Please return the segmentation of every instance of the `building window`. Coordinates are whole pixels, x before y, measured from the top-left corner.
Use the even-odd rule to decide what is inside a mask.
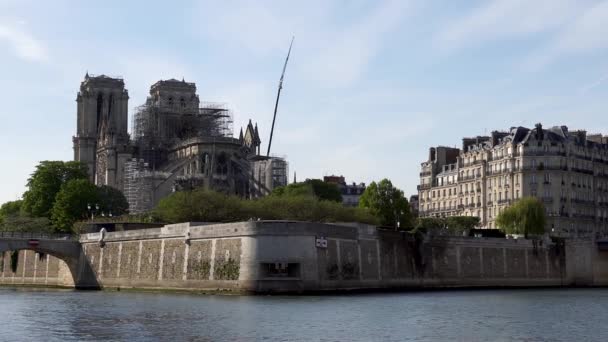
[[[267,278],[300,278],[300,263],[261,263],[260,265],[262,277]]]

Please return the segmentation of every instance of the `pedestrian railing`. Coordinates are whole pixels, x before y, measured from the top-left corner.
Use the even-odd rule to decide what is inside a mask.
[[[78,240],[78,235],[68,234],[46,233],[31,232],[9,231],[0,231],[0,238],[28,239],[47,240]]]

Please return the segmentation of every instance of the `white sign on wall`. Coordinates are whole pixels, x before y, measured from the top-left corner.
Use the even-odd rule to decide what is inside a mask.
[[[322,237],[316,237],[316,247],[321,248],[327,248],[327,240],[326,238],[321,236]]]

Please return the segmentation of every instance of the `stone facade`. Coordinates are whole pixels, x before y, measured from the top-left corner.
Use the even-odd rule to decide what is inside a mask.
[[[546,230],[554,235],[583,237],[608,234],[608,138],[600,135],[587,135],[585,131],[570,131],[564,126],[545,129],[539,123],[532,129],[521,127],[513,128],[508,132],[493,132],[491,136],[464,138],[462,148],[437,147],[430,149],[429,159],[421,165],[419,192],[419,214],[424,217],[440,217],[461,215],[480,217],[483,227],[496,228],[495,218],[500,212],[514,201],[525,196],[533,196],[543,201],[548,217]]]
[[[74,160],[85,162],[88,167],[91,180],[99,185],[108,185],[122,190],[124,179],[124,163],[131,155],[128,145],[129,141],[128,128],[128,92],[124,87],[124,81],[119,78],[112,78],[104,75],[98,76],[91,76],[87,73],[77,95],[77,134],[73,137],[74,151]]]

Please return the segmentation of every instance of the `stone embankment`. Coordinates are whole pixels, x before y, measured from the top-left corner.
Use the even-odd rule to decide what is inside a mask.
[[[489,238],[439,237],[416,240],[407,233],[379,230],[372,226],[357,224],[329,224],[277,221],[252,221],[224,224],[184,223],[149,229],[83,235],[80,239],[82,249],[78,267],[62,266],[63,261],[48,255],[42,261],[34,251],[21,251],[16,272],[10,269],[10,252],[5,252],[0,265],[0,284],[46,284],[85,287],[196,290],[224,290],[244,292],[304,292],[311,291],[464,287],[571,286],[608,286],[608,252],[601,252],[592,240],[569,240],[562,244],[535,244],[531,241]]]

